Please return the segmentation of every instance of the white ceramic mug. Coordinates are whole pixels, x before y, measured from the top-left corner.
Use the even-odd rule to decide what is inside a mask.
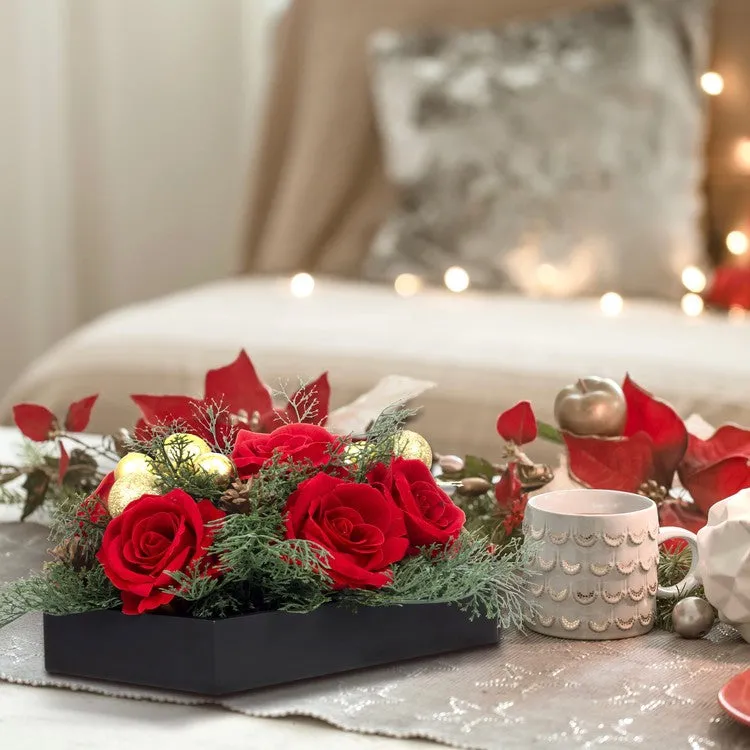
[[[635,494],[607,490],[575,489],[541,494],[529,499],[524,518],[524,534],[538,545],[532,565],[531,592],[539,608],[529,619],[529,628],[540,633],[569,639],[598,640],[626,638],[647,633],[654,626],[656,597],[676,596],[679,591],[694,589],[698,582],[694,573],[699,560],[695,533],[676,527],[659,528],[656,504],[648,498]],[[672,538],[685,539],[693,553],[691,567],[685,578],[675,586],[660,587],[657,578],[659,543]]]

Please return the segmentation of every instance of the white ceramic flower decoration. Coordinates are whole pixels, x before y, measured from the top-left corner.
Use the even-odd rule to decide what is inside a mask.
[[[698,569],[708,601],[717,609],[721,620],[736,627],[746,641],[750,642],[750,489],[746,489],[713,505],[709,512],[707,525],[697,533],[700,557]]]

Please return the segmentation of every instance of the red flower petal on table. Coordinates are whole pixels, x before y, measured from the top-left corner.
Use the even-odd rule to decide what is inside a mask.
[[[657,399],[651,394],[636,384],[628,374],[622,386],[627,405],[627,417],[623,437],[630,438],[644,432],[650,439],[653,446],[653,476],[661,485],[668,488],[672,486],[675,470],[685,454],[688,443],[688,435],[684,423],[671,406]]]
[[[734,494],[742,489],[750,487],[750,431],[734,425],[723,425],[707,440],[702,440],[694,436],[689,436],[688,449],[679,468],[680,481],[689,492],[695,503],[706,515],[713,504]]]
[[[57,428],[57,421],[55,415],[48,409],[42,405],[26,403],[14,405],[13,410],[14,421],[24,436],[36,441],[42,442],[48,440],[50,436]]]
[[[647,434],[640,432],[628,438],[611,438],[583,437],[563,432],[563,436],[568,450],[570,475],[577,482],[591,488],[616,490],[634,492],[654,474],[654,464],[652,455],[653,447],[651,440]]]
[[[263,429],[272,430],[284,424],[296,423],[300,422],[324,426],[328,419],[330,399],[330,386],[327,373],[324,373],[315,380],[298,389],[284,408],[272,410],[262,416],[261,425]]]
[[[497,422],[497,433],[507,442],[512,442],[518,445],[523,445],[534,441],[537,436],[537,423],[530,402],[523,401],[499,415]]]
[[[510,510],[514,502],[521,497],[523,488],[516,469],[517,465],[515,462],[510,462],[500,479],[495,485],[494,490],[497,503],[503,510]]]
[[[72,432],[81,432],[85,430],[89,423],[92,409],[96,402],[99,394],[86,397],[71,404],[68,409],[65,420],[65,430]]]
[[[244,349],[230,365],[207,371],[205,382],[205,402],[220,404],[229,409],[231,413],[238,414],[245,412],[250,418],[255,411],[262,415],[271,411],[273,407],[271,394],[268,389],[260,380],[252,363]]]
[[[699,508],[692,504],[684,503],[678,500],[672,499],[660,503],[658,507],[660,526],[677,526],[696,533],[707,524],[707,517]],[[687,543],[680,539],[671,539],[664,542],[664,547],[671,552],[676,552],[685,547]]]
[[[70,457],[63,443],[59,442],[60,456],[58,470],[58,483],[62,484],[66,474],[70,461]]]

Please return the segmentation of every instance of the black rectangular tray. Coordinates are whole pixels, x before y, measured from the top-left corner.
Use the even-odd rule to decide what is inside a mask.
[[[456,607],[443,604],[424,604],[360,609],[355,612],[329,604],[307,615],[275,611],[256,613],[219,620],[204,620],[152,614],[131,617],[118,611],[103,611],[63,616],[44,615],[45,668],[49,673],[216,696],[484,645],[498,643],[497,622],[480,617],[472,621]]]

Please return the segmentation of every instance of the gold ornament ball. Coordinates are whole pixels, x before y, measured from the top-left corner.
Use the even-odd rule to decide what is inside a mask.
[[[130,474],[137,473],[150,473],[151,469],[151,460],[146,454],[138,452],[131,452],[123,456],[117,464],[114,471],[114,478],[118,480]]]
[[[164,447],[166,452],[170,459],[176,461],[181,460],[194,459],[201,455],[211,453],[211,447],[199,436],[187,433],[175,433],[168,436],[164,441]]]
[[[398,456],[408,459],[419,459],[431,468],[433,459],[431,447],[425,438],[420,434],[410,430],[402,430],[395,435],[394,440],[394,453]]]
[[[226,485],[230,483],[235,472],[235,468],[231,460],[225,455],[218,453],[209,452],[198,456],[193,462],[197,471],[201,470],[204,471],[213,477],[220,483]]]
[[[343,463],[349,465],[354,465],[364,458],[366,461],[368,451],[372,454],[372,448],[371,444],[364,440],[351,443],[345,446],[343,453]]]
[[[709,602],[699,597],[688,597],[679,601],[674,607],[672,613],[672,621],[675,632],[685,639],[698,639],[706,635],[711,629],[715,620],[716,614],[713,608]]]
[[[130,473],[115,481],[111,487],[107,504],[109,512],[112,517],[120,515],[127,506],[144,495],[151,494],[160,494],[155,476],[149,472]]]

